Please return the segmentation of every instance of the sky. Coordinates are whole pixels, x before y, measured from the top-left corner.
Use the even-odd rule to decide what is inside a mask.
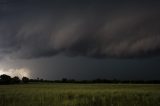
[[[17,76],[21,77],[26,76],[30,78],[36,78],[38,77],[51,80],[66,78],[80,79],[93,79],[100,78],[111,79],[134,80],[160,80],[160,6],[160,2],[157,0],[87,0],[0,0],[0,74],[8,74],[12,76]]]

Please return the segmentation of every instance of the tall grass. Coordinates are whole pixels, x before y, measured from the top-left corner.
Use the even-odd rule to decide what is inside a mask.
[[[0,106],[160,106],[160,85],[143,85],[145,84],[140,85],[118,84],[65,84],[27,84],[25,85],[1,85],[0,88]]]

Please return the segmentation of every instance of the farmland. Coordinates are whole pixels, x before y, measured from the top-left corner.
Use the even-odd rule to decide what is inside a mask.
[[[41,83],[37,84],[31,84],[9,85],[0,85],[0,106],[160,106],[160,85],[158,84],[78,84],[60,83],[62,84],[56,83]]]

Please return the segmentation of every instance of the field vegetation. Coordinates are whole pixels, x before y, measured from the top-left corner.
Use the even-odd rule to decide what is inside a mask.
[[[4,85],[0,85],[0,106],[160,106],[160,85],[158,84],[83,84],[63,83],[38,83],[34,84],[22,84]]]

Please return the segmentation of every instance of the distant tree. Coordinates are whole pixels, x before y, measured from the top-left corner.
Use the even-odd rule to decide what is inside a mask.
[[[5,74],[4,74],[0,76],[0,82],[3,84],[10,84],[12,80],[10,76]]]
[[[68,79],[66,78],[62,78],[62,82],[64,83],[68,82]]]
[[[23,77],[22,80],[23,83],[28,83],[29,82],[29,78],[25,77]]]
[[[20,79],[18,76],[16,76],[12,78],[12,83],[20,83],[21,80]]]
[[[41,77],[40,82],[44,82],[44,79],[42,78]]]
[[[71,83],[75,83],[77,81],[74,79],[70,79],[69,82]]]

